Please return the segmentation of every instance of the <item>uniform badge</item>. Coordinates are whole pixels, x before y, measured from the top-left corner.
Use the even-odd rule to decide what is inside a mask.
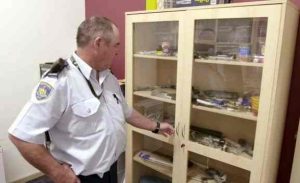
[[[36,92],[36,99],[40,101],[41,100],[47,99],[50,95],[52,90],[53,90],[53,87],[49,84],[46,82],[41,81],[39,85]]]

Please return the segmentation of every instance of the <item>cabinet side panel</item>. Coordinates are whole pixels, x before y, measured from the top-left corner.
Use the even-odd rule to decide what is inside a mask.
[[[132,87],[133,79],[132,73],[133,63],[132,58],[133,60],[132,47],[132,21],[130,20],[130,16],[126,16],[126,20],[125,29],[126,30],[125,35],[125,64],[125,70],[126,88],[126,92],[125,92],[127,103],[128,101],[129,106],[132,106],[133,100],[132,95],[133,97],[133,91]],[[132,161],[133,153],[132,145],[133,143],[132,134],[132,130],[130,126],[131,125],[127,125],[127,144],[125,158],[125,174],[126,182],[134,182],[132,181],[133,167],[133,159]]]
[[[280,153],[280,149],[286,113],[288,95],[290,86],[290,82],[292,70],[294,51],[296,41],[296,37],[299,13],[292,7],[285,4],[282,7],[281,29],[279,37],[279,41],[277,53],[279,63],[276,68],[275,73],[275,79],[273,91],[274,91],[274,96],[272,100],[274,102],[273,109],[271,112],[271,116],[268,131],[269,132],[266,141],[266,150],[264,155],[265,159],[262,173],[262,178],[261,182],[275,182],[278,165],[279,161]]]

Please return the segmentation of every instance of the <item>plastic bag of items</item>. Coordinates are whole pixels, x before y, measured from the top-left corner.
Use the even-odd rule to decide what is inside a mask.
[[[171,183],[171,181],[159,178],[160,177],[150,176],[142,176],[140,180],[140,183]]]

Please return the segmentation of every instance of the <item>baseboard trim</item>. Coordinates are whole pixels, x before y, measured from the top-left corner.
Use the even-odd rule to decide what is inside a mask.
[[[33,174],[24,178],[11,182],[12,183],[26,183],[26,182],[39,177],[45,174],[42,173],[40,172]]]

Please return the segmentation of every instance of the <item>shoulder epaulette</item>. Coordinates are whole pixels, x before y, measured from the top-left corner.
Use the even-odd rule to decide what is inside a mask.
[[[61,72],[62,72],[64,68],[68,66],[68,62],[65,60],[61,58],[60,58],[55,62],[53,64],[47,73],[44,73],[46,74],[42,77],[50,76],[48,77],[55,77],[57,78]]]

